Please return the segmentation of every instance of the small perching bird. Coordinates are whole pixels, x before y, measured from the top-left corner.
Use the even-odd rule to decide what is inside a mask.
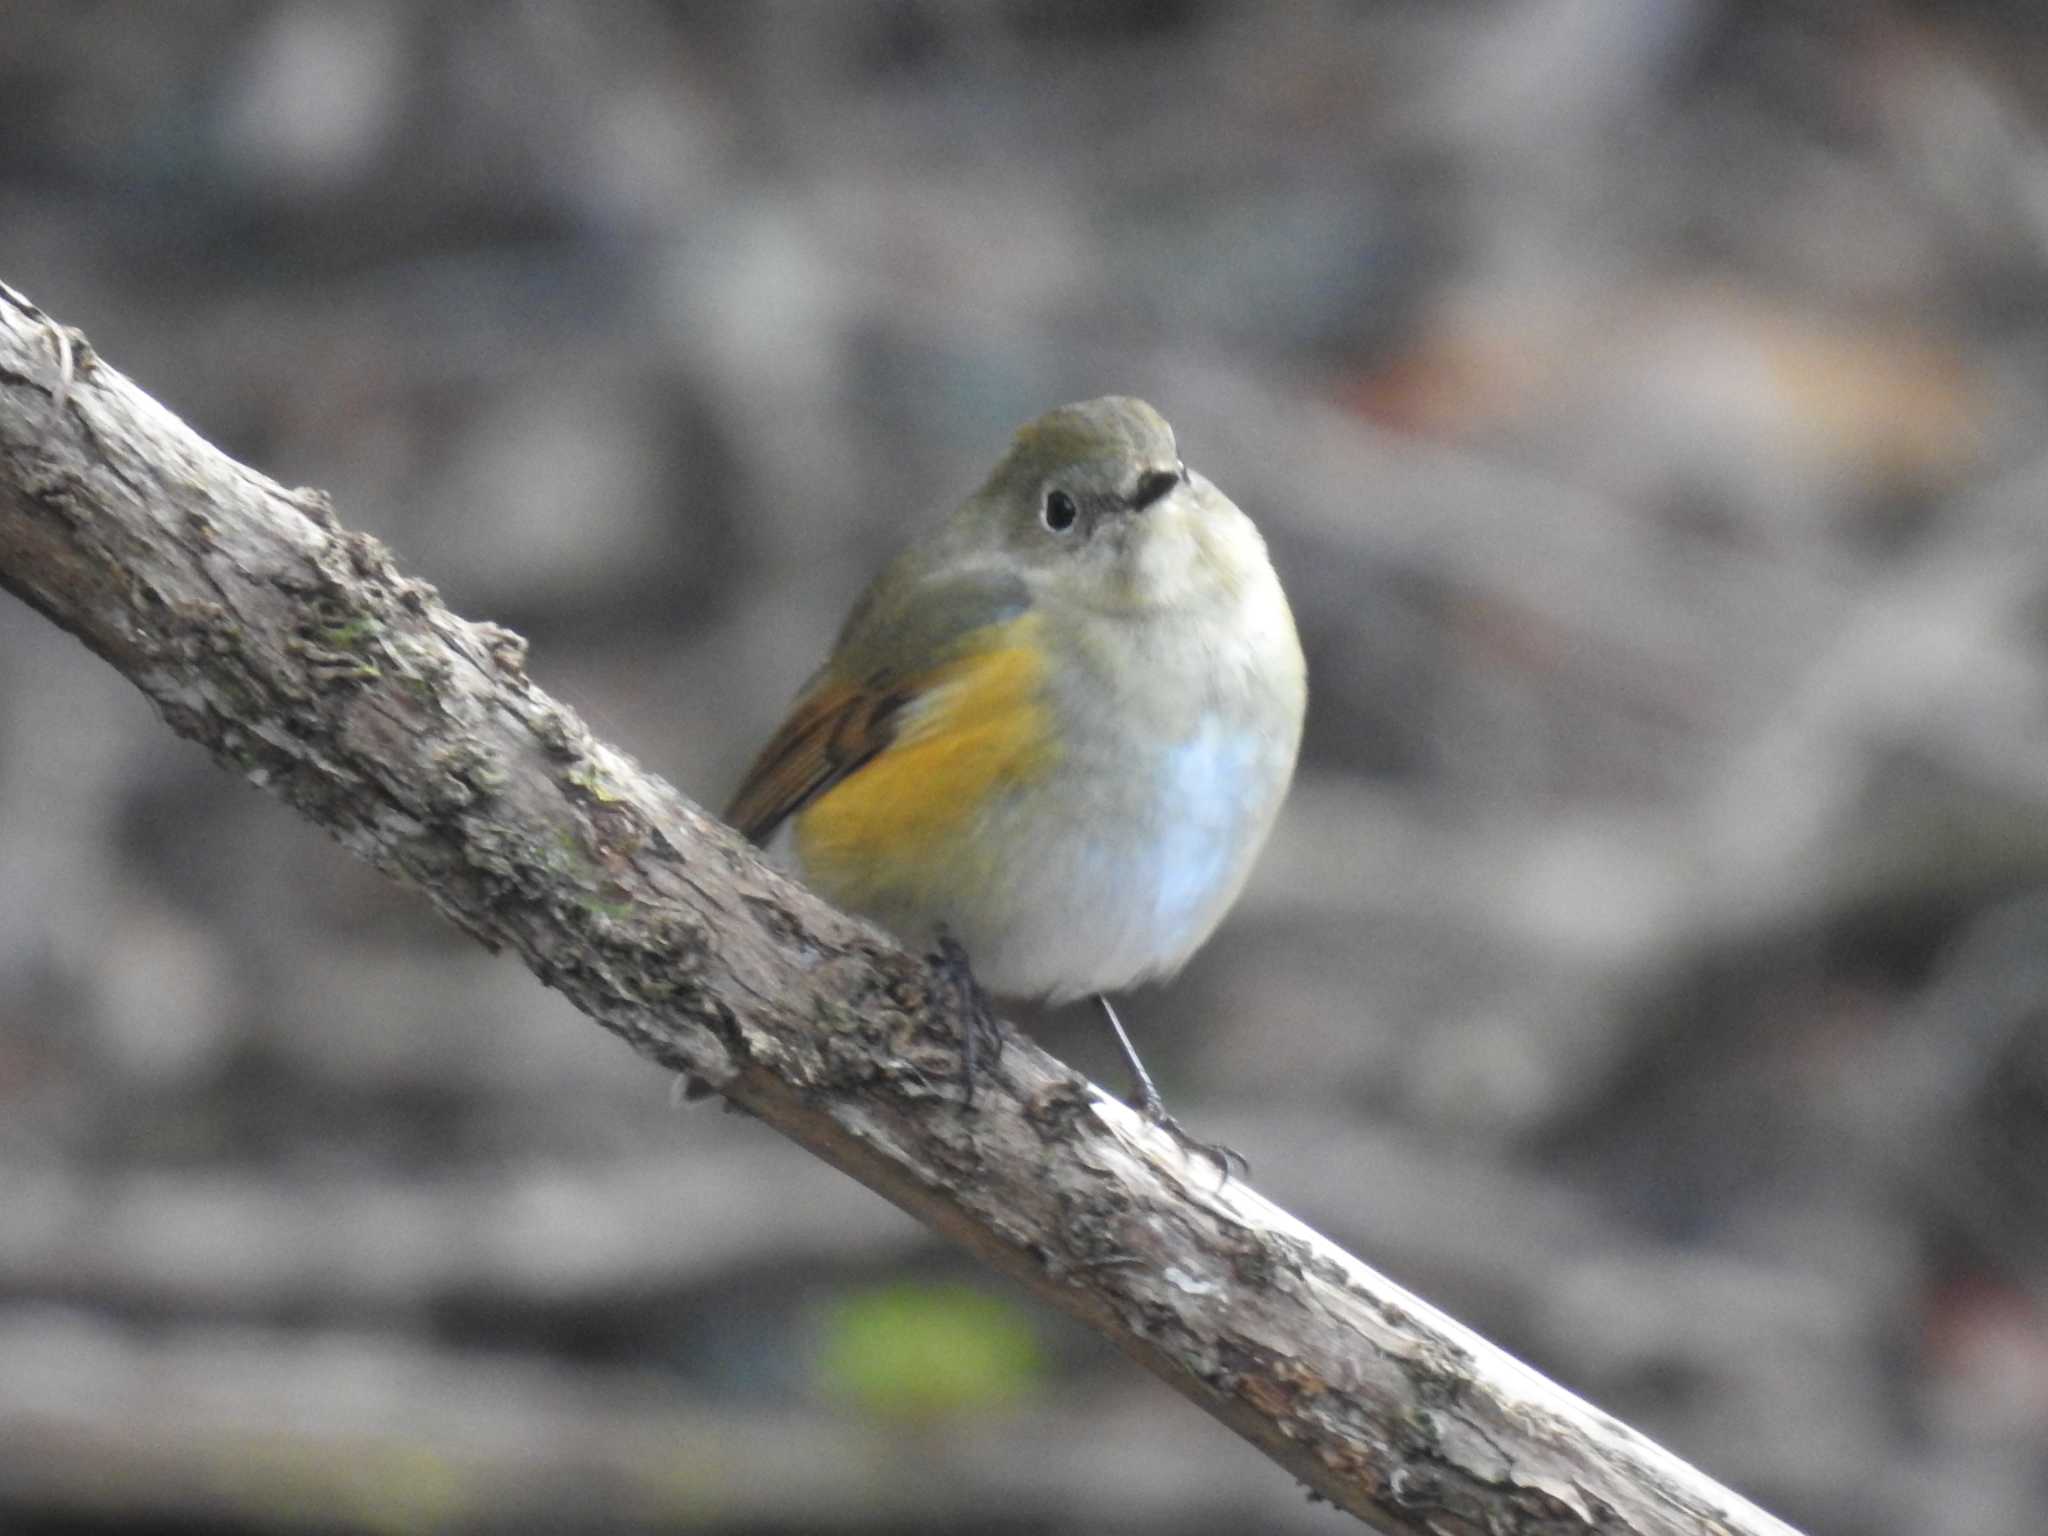
[[[874,919],[911,944],[957,945],[991,993],[1059,1002],[1095,995],[1119,1036],[1144,1114],[1178,1132],[1105,995],[1176,973],[1214,930],[1243,887],[1293,776],[1306,704],[1305,663],[1288,605],[1255,524],[1209,481],[1183,464],[1169,425],[1142,400],[1111,396],[1056,408],[1022,428],[984,485],[941,525],[905,549],[858,599],[830,654],[744,777],[727,818],[759,844],[793,819],[793,849],[807,881],[834,903]]]

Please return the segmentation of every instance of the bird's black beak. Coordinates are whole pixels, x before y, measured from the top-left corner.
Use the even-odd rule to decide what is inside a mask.
[[[1129,503],[1131,511],[1141,511],[1168,495],[1184,479],[1184,471],[1178,467],[1173,470],[1150,470],[1140,477]]]

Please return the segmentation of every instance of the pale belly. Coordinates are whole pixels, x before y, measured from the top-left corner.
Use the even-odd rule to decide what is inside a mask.
[[[1278,809],[1292,766],[1292,744],[1210,715],[1181,741],[1144,753],[1127,748],[1096,762],[1063,765],[1063,770],[991,807],[979,834],[1006,851],[994,875],[951,892],[943,921],[966,949],[979,980],[993,993],[1062,1001],[1174,974],[1213,931],[1241,889]],[[909,910],[874,914],[907,936],[929,932],[935,914]]]

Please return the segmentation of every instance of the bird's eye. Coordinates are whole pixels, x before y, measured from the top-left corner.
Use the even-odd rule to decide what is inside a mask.
[[[1056,533],[1062,533],[1071,529],[1077,521],[1078,509],[1072,496],[1063,490],[1053,490],[1047,494],[1041,512],[1041,519],[1046,528]]]

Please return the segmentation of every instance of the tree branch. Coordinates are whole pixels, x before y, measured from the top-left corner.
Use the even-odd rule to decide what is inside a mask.
[[[959,1003],[921,962],[763,865],[737,836],[610,747],[528,679],[518,636],[450,614],[430,586],[402,575],[376,540],[340,527],[319,492],[286,490],[227,459],[18,295],[0,285],[0,583],[84,641],[152,698],[168,723],[435,904],[490,948],[510,948],[544,981],[656,1063],[689,1072],[1106,1337],[1334,1503],[1385,1531],[1758,1536],[1790,1529],[1531,1371],[1215,1170],[1030,1044],[1013,1037],[969,1112],[957,1102]]]

